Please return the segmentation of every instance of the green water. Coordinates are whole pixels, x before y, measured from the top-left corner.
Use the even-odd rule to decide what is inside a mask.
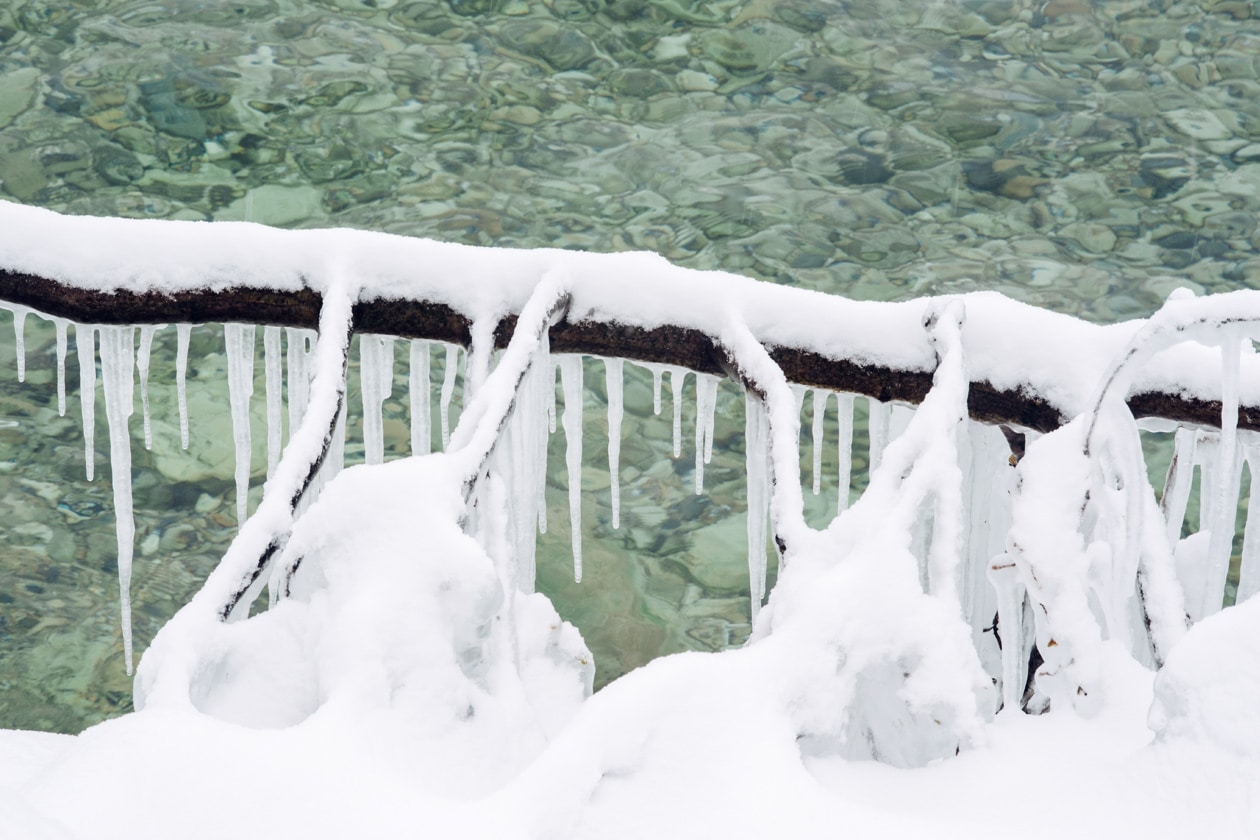
[[[992,287],[1029,302],[1103,321],[1148,314],[1177,284],[1212,292],[1259,283],[1260,4],[1249,2],[876,2],[600,0],[237,0],[14,0],[0,9],[0,197],[68,212],[153,218],[246,219],[284,226],[344,225],[486,245],[655,250],[680,263],[877,300]],[[540,581],[593,644],[603,681],[662,652],[737,644],[747,632],[740,396],[724,389],[706,495],[692,494],[691,413],[686,415],[682,458],[671,459],[670,420],[651,417],[650,376],[632,368],[623,454],[627,514],[619,532],[608,521],[600,365],[587,363],[586,581],[578,588],[564,578],[568,542],[561,457],[552,456],[551,514]],[[129,703],[117,632],[104,410],[98,410],[98,480],[85,483],[76,392],[65,419],[56,417],[51,330],[30,322],[28,383],[0,378],[0,497],[4,571],[0,581],[0,724],[74,731]],[[159,333],[155,362],[155,452],[137,445],[137,636],[140,648],[204,575],[235,529],[222,349],[214,331],[195,332],[193,453],[182,456],[171,429],[171,332]],[[405,452],[403,370],[388,411],[393,452]],[[834,480],[811,510],[818,521],[835,505]]]

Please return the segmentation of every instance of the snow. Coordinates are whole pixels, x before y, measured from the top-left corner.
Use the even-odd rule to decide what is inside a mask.
[[[138,666],[134,713],[71,738],[0,731],[0,826],[20,837],[123,838],[265,836],[606,837],[683,836],[922,836],[1255,836],[1260,830],[1259,600],[1219,611],[1219,557],[1240,467],[1255,464],[1254,440],[1233,430],[1237,401],[1255,401],[1254,294],[1173,300],[1150,321],[1096,328],[983,294],[896,304],[859,304],[715,273],[683,271],[653,256],[475,249],[349,231],[279,232],[253,226],[73,219],[0,204],[0,264],[92,288],[311,287],[324,293],[319,335],[287,330],[290,442],[269,472],[262,502],[199,593],[160,632]],[[752,640],[741,650],[662,657],[591,695],[594,663],[580,636],[533,587],[534,527],[543,525],[547,430],[556,392],[547,325],[562,316],[653,327],[670,322],[707,331],[745,387]],[[450,346],[440,401],[444,452],[342,470],[350,318],[355,301],[415,295],[450,304],[474,323],[459,425],[448,428],[459,350]],[[872,401],[869,489],[849,508],[853,396],[839,394],[840,514],[821,532],[804,523],[800,466],[800,398],[765,346],[805,347],[934,373],[933,389],[916,411]],[[1198,398],[1226,398],[1222,434],[1180,433],[1163,514],[1147,479],[1125,394],[1171,383]],[[129,652],[130,462],[134,327],[98,327],[110,438],[125,636]],[[999,432],[966,419],[969,381],[1029,387],[1076,420],[1028,442],[1015,467]],[[576,576],[580,578],[582,358],[560,357]],[[252,385],[253,328],[228,325],[227,343],[238,454]],[[365,415],[387,396],[393,370],[382,338],[362,336]],[[710,448],[717,379],[697,376],[697,488]],[[622,363],[605,365],[615,520]],[[78,327],[89,476],[92,468],[93,327]],[[1207,488],[1200,534],[1179,539],[1194,464]],[[428,406],[428,345],[410,345],[412,405]],[[519,313],[516,335],[496,360],[488,343],[498,314]],[[269,430],[280,427],[272,387],[279,332],[265,335]],[[1032,641],[1044,656],[1028,706],[1049,714],[1020,714]],[[780,554],[779,581],[764,605],[767,536]],[[827,394],[814,392],[814,485]],[[671,368],[677,453],[685,370]],[[248,617],[248,606],[263,583],[271,585],[272,609]],[[1249,531],[1243,580],[1255,588],[1255,538]],[[413,451],[427,450],[428,424],[413,427]],[[179,381],[186,363],[187,329],[180,328]],[[364,433],[376,453],[378,415]],[[989,643],[1001,631],[1000,663]]]

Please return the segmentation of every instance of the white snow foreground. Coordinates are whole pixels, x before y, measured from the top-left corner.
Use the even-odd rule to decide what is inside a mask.
[[[342,435],[350,305],[365,294],[342,261],[308,269],[325,296],[318,344],[298,367],[312,372],[301,425],[271,472],[263,502],[202,590],[164,629],[139,664],[135,713],[74,737],[0,732],[0,821],[5,837],[142,838],[409,836],[475,838],[937,836],[1113,837],[1256,836],[1260,782],[1260,608],[1255,599],[1220,614],[1223,514],[1255,444],[1235,431],[1240,368],[1255,369],[1248,342],[1260,310],[1255,294],[1173,302],[1148,323],[1093,333],[1078,351],[1092,361],[1065,374],[1056,393],[1084,413],[1070,425],[1030,442],[997,546],[980,491],[1004,488],[1014,470],[965,415],[974,364],[1021,376],[1007,357],[989,358],[994,309],[1012,312],[990,295],[915,302],[884,323],[935,372],[933,391],[909,418],[886,423],[867,493],[822,532],[802,519],[798,397],[763,347],[770,337],[792,333],[738,283],[728,308],[696,307],[749,393],[748,450],[752,544],[765,541],[765,517],[783,548],[781,577],[743,650],[663,657],[590,696],[592,660],[580,637],[533,588],[533,553],[553,383],[546,326],[567,306],[651,320],[640,305],[578,278],[572,257],[532,254],[533,275],[511,344],[494,365],[477,328],[468,364],[471,398],[445,452],[345,470],[333,454],[320,467],[325,488],[308,510],[296,501],[319,448]],[[1213,371],[1195,370],[1193,392],[1226,398],[1221,434],[1179,442],[1180,458],[1213,476],[1201,540],[1180,540],[1181,484],[1171,475],[1162,511],[1145,476],[1135,425],[1121,404],[1132,377],[1175,379],[1188,361],[1207,359]],[[126,425],[130,330],[108,327],[111,436]],[[994,604],[1004,642],[1000,668],[983,661],[976,643]],[[1049,701],[1049,715],[1020,714],[1032,641],[1044,655],[1030,706]],[[764,552],[748,552],[755,609],[765,585]],[[271,609],[244,616],[262,583],[270,582]],[[517,275],[484,293],[520,303]],[[1244,582],[1254,587],[1256,541],[1244,547]],[[1159,355],[1171,339],[1198,339],[1190,351]],[[383,345],[368,368],[388,364]]]

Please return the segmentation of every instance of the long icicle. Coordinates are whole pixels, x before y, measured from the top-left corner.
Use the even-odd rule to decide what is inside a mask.
[[[812,477],[813,482],[812,489],[813,495],[818,496],[821,491],[822,463],[822,452],[824,444],[824,427],[826,406],[828,401],[829,392],[819,389],[814,389],[812,407],[812,438],[813,454]]]
[[[751,620],[755,622],[765,595],[767,567],[766,554],[766,537],[769,508],[768,424],[764,406],[756,394],[745,392],[745,445],[746,449],[748,569],[749,573]]]
[[[1215,485],[1211,489],[1213,496],[1207,564],[1208,575],[1199,618],[1207,617],[1221,610],[1233,542],[1238,498],[1240,466],[1238,462],[1237,431],[1239,408],[1239,384],[1242,335],[1236,330],[1227,330],[1221,339],[1222,363],[1222,408],[1220,442]]]
[[[282,448],[283,379],[282,362],[282,347],[281,328],[277,326],[265,326],[264,331],[264,352],[265,398],[267,410],[267,452],[268,456],[267,477],[270,478],[274,473],[280,459]]]
[[[65,416],[66,408],[66,359],[68,344],[68,322],[65,318],[54,317],[53,321],[56,333],[57,371],[58,416]]]
[[[697,406],[695,436],[696,451],[695,492],[698,496],[704,492],[704,465],[711,460],[715,407],[719,379],[710,375],[696,373],[696,402]]]
[[[133,671],[133,648],[131,620],[130,588],[135,535],[135,527],[132,503],[131,453],[128,420],[133,412],[134,389],[134,329],[130,327],[107,326],[100,328],[102,373],[110,441],[110,457],[116,525],[118,578],[120,590],[121,622],[126,672],[129,676]]]
[[[873,397],[868,397],[869,412],[868,417],[869,450],[868,475],[873,474],[881,462],[884,450],[888,444],[891,418],[891,405],[883,403]]]
[[[16,345],[16,358],[18,381],[23,383],[25,379],[26,360],[24,334],[24,325],[26,317],[30,310],[23,306],[14,305],[12,309],[14,321],[13,321]]]
[[[566,440],[566,462],[568,474],[568,489],[570,513],[571,537],[575,582],[580,582],[582,578],[581,489],[583,414],[583,377],[582,356],[566,355],[558,357],[565,403],[562,421]]]
[[[152,450],[152,432],[148,385],[152,344],[155,332],[162,325],[141,325],[140,330],[140,341],[135,361],[139,377],[142,407],[143,429],[145,450]]]
[[[182,449],[187,450],[189,446],[189,425],[186,383],[186,373],[192,324],[180,323],[176,325],[177,337],[177,348],[176,369],[178,410]]]
[[[619,460],[621,441],[621,433],[624,409],[624,361],[619,358],[605,358],[606,389],[608,398],[608,461],[609,465],[612,521],[612,529],[618,529],[620,522],[620,500],[621,492],[619,474]]]
[[[458,362],[458,350],[457,345],[446,345],[444,376],[440,398],[440,414],[441,432],[443,451],[448,448],[450,436],[450,406],[454,392]]]
[[[546,433],[538,436],[537,443],[540,450],[535,456],[541,465],[541,480],[536,483],[537,503],[537,529],[539,534],[547,534],[548,518],[546,495],[548,450],[551,436],[556,430],[556,380],[558,368],[550,353],[550,340],[549,333],[544,336],[538,362],[544,383],[541,387],[546,415]]]
[[[430,353],[429,342],[422,340],[411,340],[409,348],[409,384],[411,451],[413,455],[429,454],[431,450],[430,365]]]
[[[852,477],[852,460],[854,397],[852,394],[837,394],[838,436],[837,450],[838,454],[838,467],[837,471],[838,483],[837,516],[849,508]]]
[[[361,335],[360,340],[360,386],[363,408],[363,435],[365,451],[365,463],[378,464],[384,461],[383,416],[383,403],[392,393],[394,338],[385,336],[373,335]]]
[[[229,395],[236,459],[235,474],[238,527],[246,521],[248,510],[248,496],[252,448],[250,422],[250,401],[253,391],[255,325],[233,324],[224,324],[224,330],[228,370]]]
[[[673,420],[673,457],[678,458],[681,454],[681,437],[683,398],[685,381],[687,369],[679,367],[669,367],[672,394]]]
[[[86,477],[89,482],[94,481],[94,434],[96,375],[95,328],[87,325],[76,325],[76,350],[80,372],[80,396],[82,415],[82,423],[85,451],[85,461]]]
[[[1250,441],[1244,448],[1245,461],[1250,479],[1249,499],[1240,562],[1240,574],[1235,603],[1240,604],[1260,590],[1260,447]]]
[[[300,428],[310,399],[310,388],[315,355],[317,332],[299,328],[285,328],[285,334],[287,345],[287,379],[288,413],[290,437]]]

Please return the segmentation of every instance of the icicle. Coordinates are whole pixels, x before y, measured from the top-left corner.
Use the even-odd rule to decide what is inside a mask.
[[[89,482],[94,479],[94,418],[96,379],[95,330],[92,326],[76,325],[76,349],[80,372],[80,394],[82,414],[82,423],[85,446],[85,457],[86,477]]]
[[[747,516],[748,564],[750,586],[751,620],[755,622],[765,595],[767,566],[766,559],[766,537],[769,508],[768,423],[764,406],[754,394],[745,392],[745,438],[748,511]]]
[[[662,410],[662,395],[661,397],[662,386],[663,368],[656,366],[650,366],[653,378],[653,407],[654,415],[660,415]]]
[[[126,672],[132,674],[133,652],[130,607],[130,590],[135,528],[132,504],[132,485],[130,437],[127,420],[133,412],[134,386],[134,331],[132,327],[100,327],[102,373],[110,441],[110,455],[118,555],[117,560],[121,608],[121,621]]]
[[[814,495],[819,495],[821,491],[822,459],[825,413],[829,392],[814,388],[813,396],[812,432],[813,460],[812,476],[813,480],[812,490]]]
[[[873,474],[878,467],[882,459],[883,452],[887,445],[889,438],[889,430],[891,415],[891,406],[881,402],[873,397],[868,397],[869,411],[868,429],[869,435],[869,456],[868,475]]]
[[[1023,618],[1025,595],[1025,587],[1021,580],[1015,560],[1006,553],[995,558],[987,573],[988,577],[997,593],[998,628],[1002,636],[1001,666],[1003,707],[1008,713],[1020,709],[1027,679],[1027,668],[1028,658],[1025,652],[1027,641],[1024,637],[1024,623]]]
[[[429,454],[431,450],[430,381],[430,351],[428,342],[421,340],[411,340],[409,351],[409,384],[411,427],[411,450],[413,455]]]
[[[1207,564],[1207,579],[1202,610],[1197,617],[1204,618],[1221,610],[1234,536],[1241,465],[1238,458],[1237,429],[1239,406],[1239,386],[1241,333],[1230,329],[1221,338],[1222,360],[1222,408],[1220,442],[1215,484],[1211,489],[1213,496]]]
[[[673,456],[677,459],[681,454],[681,438],[683,398],[683,392],[687,370],[679,367],[669,367],[673,404]]]
[[[443,450],[448,447],[450,435],[450,425],[449,410],[454,391],[458,361],[458,349],[456,345],[447,345],[446,350],[444,376],[440,400],[440,419]]]
[[[136,364],[139,376],[141,395],[144,439],[146,450],[152,450],[152,434],[148,387],[152,341],[156,330],[161,328],[161,325],[141,325],[140,330],[140,341],[138,351],[136,355]]]
[[[186,386],[186,372],[191,330],[191,324],[181,323],[176,325],[177,335],[177,352],[176,367],[178,408],[182,450],[187,450],[189,446],[189,425]]]
[[[613,530],[619,528],[620,517],[619,513],[620,505],[619,462],[624,404],[623,384],[624,360],[617,358],[605,358],[606,388],[608,399],[608,458],[610,478],[612,521]]]
[[[390,336],[364,335],[360,337],[360,387],[363,406],[363,432],[365,451],[365,463],[378,464],[383,462],[383,402],[392,393],[394,340]]]
[[[309,392],[314,359],[316,331],[297,328],[286,328],[288,374],[287,379],[289,427],[291,431],[299,429],[309,401]]]
[[[282,421],[283,385],[281,328],[277,326],[265,326],[264,331],[264,352],[265,396],[267,411],[267,446],[268,458],[267,477],[270,478],[278,465],[282,448]]]
[[[700,378],[706,381],[709,392],[709,397],[707,401],[707,411],[705,417],[705,432],[704,463],[709,464],[712,459],[714,436],[716,407],[717,397],[720,381],[718,377],[699,375]]]
[[[511,468],[507,471],[515,547],[515,584],[521,592],[532,593],[535,589],[538,509],[546,479],[547,418],[548,386],[554,391],[554,373],[550,362],[548,334],[544,330],[527,372],[517,392],[517,400],[508,424],[506,445],[496,446],[495,457],[507,460]]]
[[[66,408],[66,360],[68,341],[67,331],[68,321],[62,318],[53,318],[56,334],[58,415],[65,416]]]
[[[251,325],[237,324],[224,324],[224,331],[228,370],[229,395],[236,460],[235,472],[238,525],[246,521],[248,510],[248,496],[252,449],[250,422],[250,401],[253,391],[255,327]]]
[[[1240,567],[1240,574],[1235,603],[1240,604],[1260,590],[1260,450],[1254,442],[1244,447],[1245,458],[1250,478],[1250,488]]]
[[[851,482],[854,396],[850,394],[837,394],[838,434],[838,485],[837,516],[849,508]]]
[[[553,434],[556,432],[557,424],[556,378],[559,371],[558,364],[553,361],[548,361],[550,390],[548,396],[548,422],[549,434]]]
[[[24,383],[26,362],[24,335],[24,325],[29,309],[22,306],[12,306],[14,328],[16,344],[16,357],[18,381]]]
[[[582,356],[565,355],[558,358],[565,403],[563,421],[566,443],[566,462],[567,466],[572,548],[575,582],[581,582],[582,576],[581,489],[582,446],[583,420],[583,375]]]
[[[1179,426],[1175,435],[1174,451],[1170,462],[1160,503],[1161,512],[1164,517],[1169,545],[1175,547],[1180,538],[1192,485],[1198,434],[1196,430]]]
[[[696,373],[696,387],[697,407],[695,436],[696,449],[695,491],[697,495],[703,494],[704,478],[704,465],[711,460],[714,413],[719,379],[710,375]]]

